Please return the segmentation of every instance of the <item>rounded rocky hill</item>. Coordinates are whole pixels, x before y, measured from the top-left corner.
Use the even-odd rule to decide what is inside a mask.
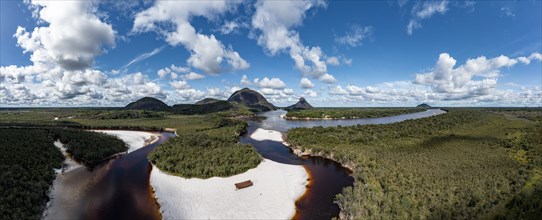
[[[302,97],[301,97],[298,102],[293,105],[289,106],[284,109],[288,110],[292,110],[305,109],[309,109],[314,108]]]
[[[142,110],[161,111],[168,111],[170,110],[170,106],[169,106],[160,100],[150,97],[145,97],[129,104],[125,107],[125,109],[130,110]]]
[[[229,97],[228,101],[231,102],[235,102],[243,104],[247,106],[253,110],[254,111],[268,111],[277,109],[275,106],[267,101],[264,96],[263,96],[259,93],[253,90],[246,88],[241,89],[235,92]]]

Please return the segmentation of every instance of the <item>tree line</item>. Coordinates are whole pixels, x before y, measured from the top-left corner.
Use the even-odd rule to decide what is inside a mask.
[[[354,170],[353,176],[356,181],[353,187],[345,188],[342,194],[337,196],[336,201],[348,218],[415,219],[422,218],[439,219],[462,218],[500,218],[507,219],[530,218],[542,215],[542,205],[540,197],[542,182],[542,141],[540,137],[542,131],[540,123],[531,123],[498,115],[481,110],[451,109],[449,113],[422,119],[409,120],[398,123],[381,125],[362,125],[343,127],[332,127],[298,128],[287,131],[287,139],[290,144],[334,157],[341,163],[350,165]]]
[[[60,151],[53,144],[53,138],[49,135],[47,130],[41,129],[0,129],[0,164],[0,219],[39,219],[43,211],[48,200],[48,190],[55,177],[54,170],[61,168],[64,157]]]
[[[419,112],[427,110],[424,108],[311,108],[313,109],[296,110],[292,110],[287,113],[285,117],[287,119],[307,119],[305,118],[314,119],[342,119],[365,118],[371,118],[384,117]]]
[[[73,129],[56,128],[49,129],[50,134],[54,139],[58,139],[67,148],[67,152],[72,154],[75,159],[82,161],[85,165],[92,166],[106,159],[115,154],[126,151],[128,148],[125,142],[115,136],[107,134],[96,132]]]

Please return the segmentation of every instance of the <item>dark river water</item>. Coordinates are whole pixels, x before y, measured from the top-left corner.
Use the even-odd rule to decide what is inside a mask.
[[[347,126],[361,124],[381,124],[394,123],[410,119],[416,119],[446,113],[439,109],[431,109],[423,112],[379,118],[365,119],[331,120],[286,120],[279,116],[287,113],[281,110],[262,113],[258,119],[248,121],[249,127],[247,134],[240,138],[241,143],[251,143],[263,157],[281,163],[297,165],[302,165],[307,171],[310,179],[308,188],[304,195],[296,201],[296,214],[293,219],[329,219],[333,217],[338,217],[340,210],[338,206],[334,203],[334,199],[337,194],[341,193],[344,187],[352,186],[355,180],[350,175],[351,171],[334,161],[326,158],[309,156],[303,157],[299,157],[293,153],[287,146],[282,143],[273,141],[257,141],[250,138],[250,136],[256,129],[260,128],[285,132],[290,129],[300,127],[310,127],[321,126],[325,127],[334,126]]]
[[[99,164],[90,170],[83,167],[77,169],[63,175],[59,175],[55,181],[59,183],[56,187],[63,187],[55,194],[53,199],[56,204],[49,209],[49,214],[44,219],[129,219],[133,220],[142,219],[161,219],[159,207],[154,198],[149,181],[151,166],[146,158],[148,153],[161,143],[165,142],[169,138],[175,134],[163,132],[157,141],[151,144],[129,153]]]
[[[146,158],[148,153],[158,145],[173,137],[173,133],[161,133],[159,140],[152,144],[98,165],[91,170],[82,167],[63,175],[59,175],[55,181],[61,189],[55,191],[54,200],[55,204],[48,210],[49,214],[45,219],[161,219],[159,207],[154,198],[149,181],[151,166]],[[302,165],[309,175],[309,185],[304,195],[296,201],[296,212],[295,219],[328,219],[338,216],[340,210],[337,205],[333,203],[335,196],[341,192],[344,187],[353,186],[354,180],[350,175],[350,171],[334,161],[320,157],[298,157],[286,146],[280,142],[268,141],[257,141],[250,138],[250,134],[259,128],[284,132],[291,128],[302,127],[349,125],[362,124],[376,124],[393,123],[409,119],[422,118],[444,113],[444,110],[432,109],[424,112],[382,118],[368,119],[333,120],[301,121],[290,121],[284,120],[279,116],[287,113],[281,110],[263,113],[256,119],[247,121],[249,125],[247,134],[240,138],[240,143],[251,143],[264,158],[285,164]]]

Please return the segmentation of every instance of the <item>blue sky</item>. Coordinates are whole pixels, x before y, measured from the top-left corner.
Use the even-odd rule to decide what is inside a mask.
[[[214,1],[71,1],[39,2],[1,1],[0,66],[0,105],[5,106],[122,106],[145,95],[160,98],[169,104],[194,102],[206,97],[225,99],[236,89],[247,87],[257,90],[278,106],[290,105],[302,96],[315,106],[412,106],[423,102],[440,106],[540,106],[542,102],[542,1],[331,1],[309,0],[287,1]]]

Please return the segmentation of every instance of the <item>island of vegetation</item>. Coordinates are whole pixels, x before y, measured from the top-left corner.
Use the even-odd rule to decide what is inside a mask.
[[[180,129],[186,130],[191,128],[195,128],[189,132],[181,132],[177,131],[178,136],[159,146],[149,154],[148,159],[161,170],[171,174],[187,178],[208,178],[216,176],[221,176],[225,177],[241,173],[257,166],[261,162],[261,157],[251,145],[241,144],[237,142],[240,134],[246,131],[247,124],[243,120],[224,118],[215,116],[201,117],[204,127],[189,125]]]
[[[413,113],[418,112],[425,111],[425,109],[417,108],[309,108],[311,109],[306,109],[290,110],[284,117],[285,119],[290,120],[304,120],[341,119],[373,118],[390,116]]]
[[[403,121],[399,123],[379,125],[363,125],[343,127],[330,127],[298,128],[287,131],[287,141],[300,152],[312,152],[332,158],[353,169],[354,186],[347,188],[336,199],[336,203],[341,207],[343,218],[364,219],[380,218],[385,219],[403,218],[408,219],[494,218],[501,219],[535,219],[542,216],[542,147],[542,123],[540,110],[529,112],[530,116],[523,116],[537,121],[528,121],[489,112],[489,110],[463,109],[451,109],[449,113],[427,118]]]

